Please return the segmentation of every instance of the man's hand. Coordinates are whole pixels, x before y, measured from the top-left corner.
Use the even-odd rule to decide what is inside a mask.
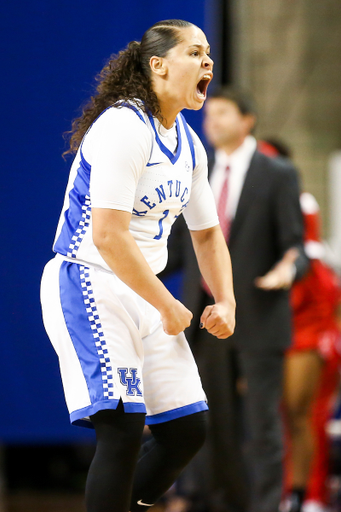
[[[206,307],[202,315],[200,321],[201,321],[200,328],[206,328],[209,333],[215,336],[219,339],[225,339],[232,335],[234,331],[235,325],[235,306],[222,302]]]
[[[285,253],[283,257],[268,273],[261,277],[255,278],[255,285],[259,288],[265,290],[270,290],[289,289],[294,281],[295,275],[295,267],[294,265],[295,261],[299,255],[297,248],[291,248]]]

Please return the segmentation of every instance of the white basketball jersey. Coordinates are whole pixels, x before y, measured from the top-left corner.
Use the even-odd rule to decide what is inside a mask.
[[[84,137],[72,166],[63,207],[58,226],[53,249],[71,261],[97,266],[111,272],[110,268],[102,258],[92,240],[92,207],[109,208],[132,212],[130,231],[153,271],[157,274],[165,267],[167,260],[167,240],[174,220],[190,205],[186,221],[191,229],[205,229],[218,224],[214,201],[207,182],[207,166],[203,147],[194,132],[190,130],[183,116],[179,114],[176,119],[175,126],[177,145],[173,152],[163,142],[158,121],[131,103],[125,103],[117,107],[111,107],[104,111],[92,125]],[[194,190],[194,200],[190,202],[190,197]]]

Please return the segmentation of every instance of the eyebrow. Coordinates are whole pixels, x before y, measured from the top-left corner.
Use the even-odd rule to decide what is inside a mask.
[[[193,44],[188,47],[190,48],[195,47],[200,49],[204,49],[204,46],[200,44]],[[206,51],[210,51],[211,49],[210,45],[209,44],[206,48]]]

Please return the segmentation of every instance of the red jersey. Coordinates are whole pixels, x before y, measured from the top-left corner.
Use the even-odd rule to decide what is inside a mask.
[[[293,285],[291,295],[291,302],[293,313],[293,344],[289,350],[301,350],[318,349],[324,358],[330,358],[335,351],[340,334],[336,321],[336,309],[341,297],[339,278],[333,270],[320,260],[323,250],[319,234],[319,209],[317,203],[311,194],[303,193],[301,197],[301,206],[304,217],[305,231],[305,248],[310,261],[310,269],[304,278]]]

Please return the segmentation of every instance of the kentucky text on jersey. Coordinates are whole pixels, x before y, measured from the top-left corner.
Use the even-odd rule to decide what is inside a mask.
[[[160,204],[168,198],[173,198],[173,179],[167,182],[168,188],[167,186],[165,191],[164,186],[165,185],[161,184],[155,190],[158,196],[158,200],[159,204]],[[175,197],[180,197],[181,204],[188,198],[189,190],[186,186],[183,191],[181,181],[177,180],[175,182],[174,193]],[[139,200],[146,205],[151,211],[156,205],[156,203],[152,202],[146,195]],[[133,214],[138,215],[145,215],[147,212],[147,210],[143,212],[133,209]],[[187,203],[182,206],[186,207]]]

